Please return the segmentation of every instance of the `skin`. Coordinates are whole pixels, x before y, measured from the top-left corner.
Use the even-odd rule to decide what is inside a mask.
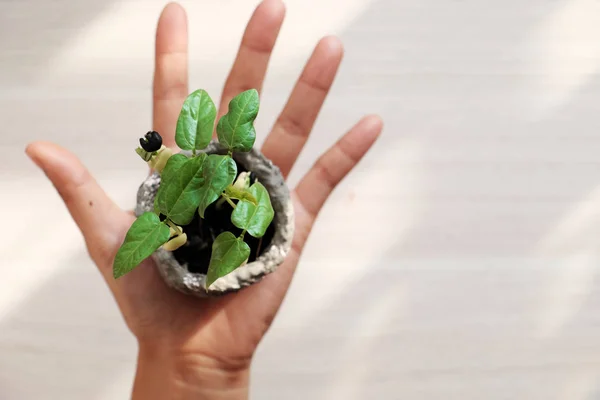
[[[166,287],[151,260],[147,260],[132,272],[117,280],[112,277],[113,259],[134,219],[133,213],[121,209],[112,202],[75,155],[52,143],[35,141],[27,147],[26,153],[44,172],[56,188],[85,239],[88,251],[112,292],[127,325],[140,345],[132,399],[247,399],[250,365],[256,349],[272,322],[286,294],[306,241],[320,210],[334,188],[355,166],[374,143],[382,130],[382,120],[376,115],[364,117],[323,154],[304,176],[292,193],[296,215],[295,235],[291,252],[277,271],[251,287],[223,298],[203,300],[183,295]],[[333,81],[343,56],[342,42],[334,37],[326,37],[319,41],[261,150],[287,177],[309,135]],[[188,50],[187,17],[181,5],[171,3],[166,6],[159,19],[156,35],[155,70],[153,89],[153,129],[161,133],[165,145],[175,149],[174,133],[180,109],[188,92]],[[257,7],[247,26],[235,61],[224,87],[218,115],[223,115],[231,98],[243,90],[262,87],[271,54],[284,18],[285,8],[281,0],[266,0]]]

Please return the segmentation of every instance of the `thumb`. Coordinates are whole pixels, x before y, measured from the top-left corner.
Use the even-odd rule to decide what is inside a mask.
[[[127,221],[126,214],[109,198],[84,166],[73,154],[57,145],[45,142],[35,142],[26,147],[26,153],[38,167],[40,167],[52,183],[63,200],[75,222],[81,231],[84,237],[91,256],[96,262],[110,262],[116,249],[119,245],[123,234],[121,225]]]

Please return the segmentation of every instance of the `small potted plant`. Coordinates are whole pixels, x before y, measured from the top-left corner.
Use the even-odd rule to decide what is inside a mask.
[[[257,91],[252,89],[239,94],[230,101],[227,114],[223,115],[216,126],[217,140],[212,139],[217,111],[214,103],[206,91],[199,89],[190,94],[184,102],[177,122],[175,140],[181,152],[174,154],[173,150],[164,146],[159,132],[150,131],[142,138],[136,152],[155,171],[140,185],[137,198],[136,217],[116,255],[113,266],[113,275],[116,280],[136,268],[145,258],[152,257],[168,285],[185,293],[201,296],[218,295],[238,290],[255,282],[274,270],[282,263],[290,248],[293,235],[294,217],[289,191],[278,168],[253,147],[256,136],[254,125],[259,109],[259,96]]]

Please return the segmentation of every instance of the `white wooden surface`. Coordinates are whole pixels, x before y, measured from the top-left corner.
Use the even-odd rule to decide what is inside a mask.
[[[285,305],[257,355],[252,380],[254,399],[589,400],[600,398],[600,285],[598,280],[600,232],[600,3],[593,0],[459,0],[289,0],[287,21],[267,81],[258,129],[264,133],[275,117],[317,38],[325,34],[338,33],[348,47],[345,62],[308,145],[289,183],[293,185],[320,152],[364,113],[379,112],[387,123],[384,136],[354,174],[337,190],[318,222]],[[0,0],[0,180],[3,228],[0,237],[0,399],[127,399],[134,368],[135,345],[87,255],[78,232],[51,186],[22,153],[27,142],[43,138],[68,146],[82,158],[117,202],[128,208],[145,172],[131,150],[134,139],[149,128],[154,25],[163,3],[155,1]],[[186,1],[192,28],[192,85],[218,94],[245,23],[256,1]]]

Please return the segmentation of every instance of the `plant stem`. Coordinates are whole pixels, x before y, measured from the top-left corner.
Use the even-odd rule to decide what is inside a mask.
[[[257,245],[256,257],[258,260],[258,256],[259,257],[262,244],[263,237],[262,236],[259,240],[258,247]]]
[[[235,209],[236,207],[236,205],[229,196],[224,193],[222,193],[223,198]]]
[[[219,209],[220,209],[224,202],[225,202],[225,198],[223,197],[221,197],[221,199],[220,197],[216,203],[216,208]]]
[[[241,232],[240,236],[240,240],[241,238],[243,241],[244,237],[245,233],[246,233],[246,229],[245,229]]]
[[[178,226],[168,219],[165,220],[165,221],[168,226],[172,228],[177,232],[176,234],[177,236],[181,235],[182,231]]]
[[[147,162],[150,168],[153,169],[154,169],[158,156],[156,155],[151,155],[151,157]]]
[[[228,197],[225,197],[226,201],[235,209],[236,208],[236,204]]]
[[[196,151],[195,147],[193,150],[192,148],[192,154],[194,158],[197,154]]]

